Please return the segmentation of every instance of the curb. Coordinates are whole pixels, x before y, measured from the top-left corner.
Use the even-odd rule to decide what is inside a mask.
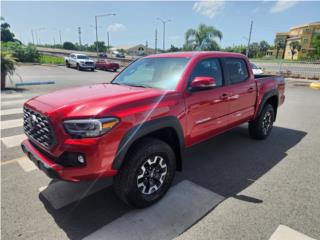
[[[47,66],[51,67],[56,66],[66,66],[63,64],[48,64],[34,63],[19,63],[16,65],[21,66],[31,66],[36,65],[43,66]]]
[[[317,90],[320,90],[320,83],[318,83],[314,82],[310,84],[310,88]]]

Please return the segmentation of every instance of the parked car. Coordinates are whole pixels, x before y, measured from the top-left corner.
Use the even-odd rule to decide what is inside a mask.
[[[254,75],[257,75],[264,74],[264,73],[262,69],[263,68],[258,67],[256,64],[252,63],[251,64],[252,70]]]
[[[116,193],[125,203],[139,208],[148,206],[159,200],[168,190],[174,178],[176,170],[181,171],[183,167],[183,153],[187,148],[249,121],[249,134],[255,139],[265,139],[270,135],[277,113],[278,108],[285,100],[284,92],[285,86],[283,77],[271,75],[254,77],[250,63],[244,55],[234,53],[212,52],[188,52],[183,53],[161,54],[144,57],[132,63],[109,83],[96,84],[58,91],[30,99],[24,105],[24,129],[28,139],[23,141],[22,148],[26,155],[43,171],[50,177],[75,182],[106,177],[114,177],[113,184]]]
[[[95,64],[95,65],[97,69],[106,70],[111,70],[116,72],[120,67],[121,66],[117,63],[109,61],[111,60],[103,59],[98,60]]]
[[[114,51],[112,52],[113,56],[114,56],[118,58],[125,58],[125,54],[121,52],[118,51]]]
[[[105,53],[99,53],[98,56],[100,59],[104,59],[108,58],[107,54]]]
[[[65,64],[67,68],[74,67],[76,67],[78,70],[89,69],[92,71],[94,71],[95,67],[94,61],[87,56],[83,54],[77,54],[73,53],[66,57],[65,58]]]

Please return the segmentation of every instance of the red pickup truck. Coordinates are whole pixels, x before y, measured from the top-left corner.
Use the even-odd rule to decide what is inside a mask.
[[[170,187],[176,170],[182,170],[184,150],[189,147],[249,121],[249,134],[256,139],[265,139],[270,133],[277,114],[278,106],[284,102],[284,79],[279,76],[254,76],[248,59],[241,54],[218,52],[186,52],[153,55],[142,58],[132,63],[115,77],[111,83],[98,84],[58,91],[31,99],[24,104],[24,130],[29,139],[22,142],[22,149],[36,165],[50,177],[76,182],[82,180],[94,179],[114,176],[113,183],[115,191],[122,200],[135,207],[146,207],[160,199]]]

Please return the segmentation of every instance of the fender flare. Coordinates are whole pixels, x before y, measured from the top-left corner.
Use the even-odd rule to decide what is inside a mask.
[[[181,161],[183,149],[184,149],[184,136],[183,131],[181,125],[179,121],[176,117],[170,116],[168,117],[164,117],[157,119],[148,121],[137,125],[133,127],[129,130],[127,132],[121,140],[116,153],[112,166],[113,170],[119,170],[125,160],[125,156],[132,145],[139,139],[147,135],[159,130],[166,128],[172,128],[175,132],[178,138],[179,144],[179,150],[178,148],[179,153],[177,157],[177,161]]]
[[[256,114],[256,116],[259,116],[262,111],[264,106],[268,99],[274,96],[276,96],[278,99],[278,91],[275,89],[273,89],[265,93],[258,108],[258,110]],[[275,118],[276,116],[277,109],[273,109],[275,110]]]

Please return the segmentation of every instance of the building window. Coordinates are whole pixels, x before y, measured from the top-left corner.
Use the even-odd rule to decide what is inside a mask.
[[[304,32],[309,33],[310,31],[310,29],[308,28],[304,30],[306,31]]]

